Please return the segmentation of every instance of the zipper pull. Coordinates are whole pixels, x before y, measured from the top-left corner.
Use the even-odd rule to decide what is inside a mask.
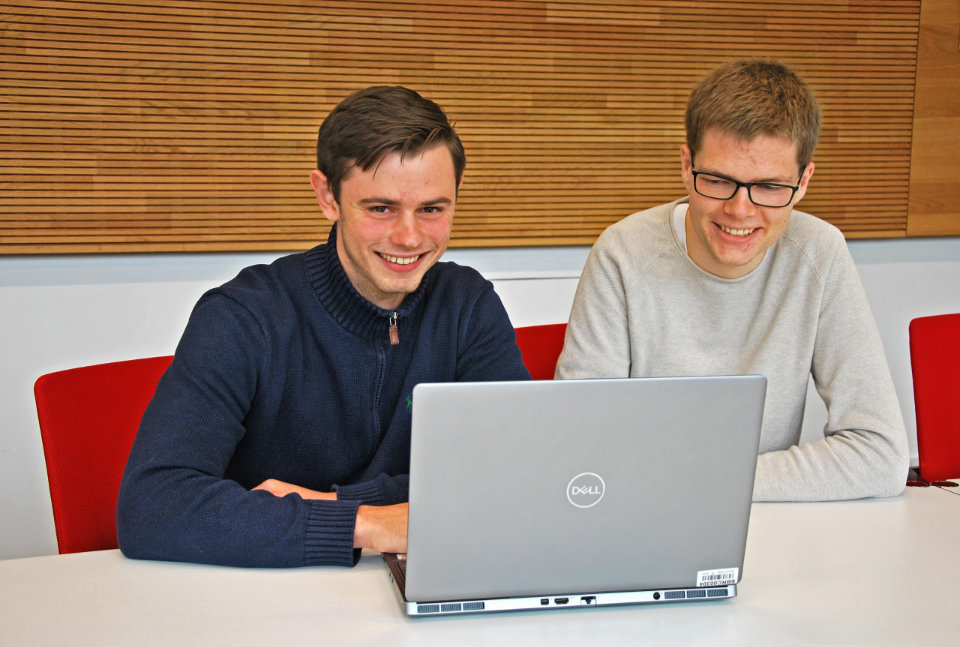
[[[399,336],[397,324],[398,316],[395,311],[389,318],[389,340],[391,345],[399,345]]]

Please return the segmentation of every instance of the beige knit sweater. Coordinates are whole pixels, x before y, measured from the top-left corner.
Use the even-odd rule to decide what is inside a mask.
[[[607,229],[592,248],[578,287],[557,372],[557,378],[670,376],[725,374],[764,374],[768,382],[754,495],[755,500],[825,500],[898,495],[904,488],[909,457],[903,420],[878,331],[854,265],[841,233],[833,226],[806,213],[794,211],[784,233],[753,272],[736,280],[722,279],[702,270],[690,260],[671,223],[671,213],[679,201],[630,215]],[[798,446],[810,374],[829,411],[823,438]]]

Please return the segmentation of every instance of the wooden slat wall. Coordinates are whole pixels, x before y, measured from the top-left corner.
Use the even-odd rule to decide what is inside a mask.
[[[908,231],[909,236],[960,235],[960,130],[960,0],[924,0],[921,15],[912,151]]]
[[[303,249],[325,238],[327,229],[308,187],[316,130],[324,114],[350,91],[373,84],[404,84],[441,103],[456,122],[468,152],[467,176],[458,206],[453,245],[467,246],[591,244],[602,229],[624,215],[683,195],[678,162],[686,97],[695,82],[712,67],[733,57],[774,55],[797,67],[817,91],[826,113],[815,178],[801,207],[836,223],[851,237],[904,236],[906,230],[919,0],[829,0],[798,3],[735,1],[375,1],[371,0],[260,2],[151,0],[86,2],[0,0],[0,92],[0,253],[40,253]]]

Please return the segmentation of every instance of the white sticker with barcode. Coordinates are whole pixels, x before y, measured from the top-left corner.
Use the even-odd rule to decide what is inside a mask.
[[[739,569],[735,567],[734,568],[716,569],[697,571],[697,587],[723,586],[737,583],[738,579]]]

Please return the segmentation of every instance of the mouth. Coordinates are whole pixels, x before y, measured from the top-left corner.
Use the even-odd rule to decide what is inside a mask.
[[[404,266],[412,264],[423,258],[423,254],[419,254],[414,256],[400,257],[378,252],[379,256],[388,262]]]
[[[739,229],[735,229],[718,224],[717,226],[724,232],[729,235],[743,238],[748,236],[760,228]]]

